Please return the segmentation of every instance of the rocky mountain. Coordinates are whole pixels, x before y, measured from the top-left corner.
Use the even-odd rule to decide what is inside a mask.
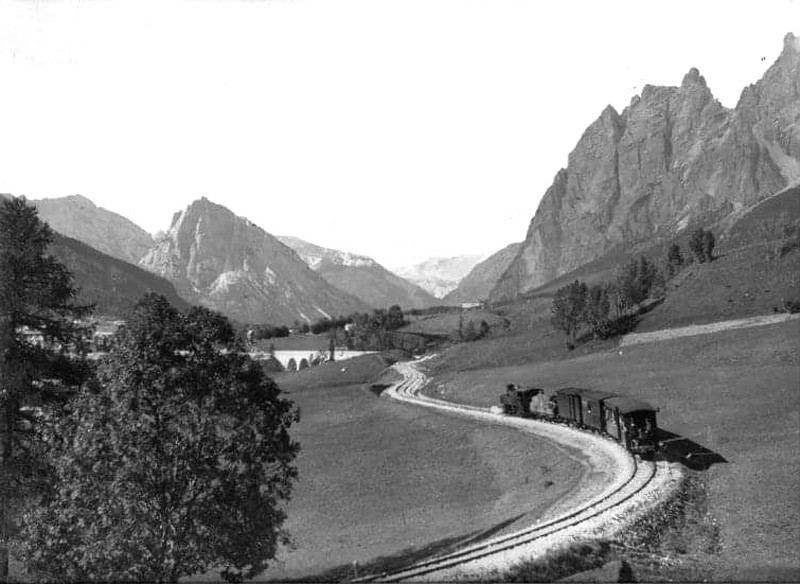
[[[155,246],[139,261],[141,266],[170,280],[184,299],[215,309],[237,321],[249,323],[289,324],[296,320],[315,321],[323,317],[346,314],[369,309],[364,302],[335,288],[314,271],[290,248],[245,218],[236,216],[226,208],[203,197],[174,215],[169,230],[158,236]]]
[[[111,256],[136,265],[153,244],[152,236],[130,220],[118,214],[97,206],[89,199],[80,195],[74,195],[65,197],[32,201],[38,209],[40,218],[49,223],[54,230],[87,244],[95,249]]]
[[[438,304],[437,299],[421,288],[391,272],[369,257],[322,247],[291,236],[278,236],[279,240],[296,251],[306,263],[332,285],[360,299],[373,308],[388,308],[396,303],[405,309],[414,308],[424,308]]]
[[[431,258],[411,266],[404,266],[393,269],[394,273],[424,289],[438,299],[442,298],[457,287],[462,278],[467,275],[472,268],[482,260],[483,256],[472,254],[443,258]]]
[[[82,304],[95,304],[94,315],[116,319],[124,319],[143,294],[153,292],[163,295],[174,306],[180,310],[185,310],[189,306],[177,293],[173,285],[166,280],[141,268],[97,250],[82,242],[62,234],[53,228],[55,237],[49,252],[67,266],[74,278],[74,284],[78,291],[77,301]],[[0,194],[0,203],[11,195]]]
[[[464,302],[482,301],[487,299],[491,292],[516,256],[522,243],[512,243],[478,264],[459,282],[457,287],[442,298],[443,304],[458,304]]]
[[[679,87],[646,86],[620,114],[609,105],[587,129],[543,197],[517,255],[489,297],[493,300],[508,298],[533,289],[622,245],[629,249],[672,237],[675,233],[693,225],[711,223],[767,197],[800,180],[800,40],[790,33],[785,38],[782,54],[758,82],[744,89],[734,110],[725,108],[715,99],[697,69],[691,69]]]
[[[94,315],[124,320],[138,301],[145,293],[154,292],[164,296],[176,309],[185,310],[190,305],[179,296],[174,286],[164,278],[131,264],[101,252],[75,239],[57,233],[50,252],[69,268],[73,275],[75,286],[79,289],[78,302],[95,304]]]

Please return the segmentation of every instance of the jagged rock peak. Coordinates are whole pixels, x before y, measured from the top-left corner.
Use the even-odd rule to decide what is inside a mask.
[[[689,71],[684,77],[682,83],[682,87],[686,88],[687,87],[698,84],[703,87],[707,87],[707,85],[704,77],[700,75],[699,70],[696,68],[692,67]]]
[[[97,205],[90,199],[80,194],[76,194],[74,195],[70,195],[63,198],[69,201],[69,200],[74,201],[90,208],[97,208]]]
[[[784,38],[784,48],[783,53],[793,52],[794,53],[800,53],[800,37],[796,37],[792,32],[788,32]]]

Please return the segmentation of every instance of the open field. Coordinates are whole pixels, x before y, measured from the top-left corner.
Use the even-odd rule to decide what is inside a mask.
[[[477,329],[483,319],[489,326],[495,328],[504,326],[506,321],[491,311],[480,309],[468,309],[463,311],[456,309],[441,314],[427,315],[419,317],[408,316],[410,323],[399,331],[406,333],[415,333],[448,337],[457,339],[459,326],[466,327],[471,321]]]
[[[373,381],[388,382],[380,357],[371,356],[278,377],[281,387],[300,405],[302,418],[292,434],[304,447],[298,458],[300,477],[289,511],[288,527],[297,549],[281,552],[281,560],[261,578],[281,580],[316,576],[333,580],[352,575],[352,562],[357,560],[362,567],[373,558],[383,557],[384,564],[424,552],[447,547],[468,539],[487,536],[495,531],[537,516],[579,484],[585,467],[552,445],[500,426],[478,424],[378,397],[367,388]]]
[[[620,351],[615,346],[569,359],[542,359],[535,363],[471,369],[449,368],[457,362],[446,357],[431,368],[438,373],[429,394],[468,403],[485,406],[497,403],[505,383],[512,382],[543,387],[550,390],[569,385],[619,392],[648,401],[659,409],[659,426],[692,442],[711,452],[704,465],[702,455],[688,463],[708,487],[707,509],[719,526],[720,553],[689,550],[684,560],[708,567],[716,580],[800,580],[800,501],[797,495],[800,485],[800,326],[796,321],[626,347]],[[499,354],[499,339],[471,344],[475,357],[483,360],[486,345]],[[458,364],[465,362],[467,353],[459,355]],[[711,461],[725,459],[701,471]],[[522,337],[511,337],[519,344]]]

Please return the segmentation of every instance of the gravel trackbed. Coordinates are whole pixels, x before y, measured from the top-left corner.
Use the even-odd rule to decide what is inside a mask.
[[[508,416],[483,408],[456,404],[422,395],[421,390],[429,380],[418,368],[419,361],[397,363],[394,367],[404,378],[383,393],[390,398],[470,418],[476,422],[507,425],[565,447],[582,451],[595,479],[557,504],[534,524],[429,560],[422,561],[395,572],[365,576],[362,581],[432,580],[437,581],[473,578],[503,570],[520,561],[533,559],[578,542],[611,537],[633,521],[650,511],[679,487],[683,477],[680,467],[662,461],[654,462],[643,461],[633,457],[617,443],[602,436],[550,423]]]

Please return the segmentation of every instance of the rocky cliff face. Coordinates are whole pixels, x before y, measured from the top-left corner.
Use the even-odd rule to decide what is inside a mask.
[[[75,195],[53,199],[44,199],[33,201],[39,212],[40,218],[49,223],[52,228],[60,233],[69,236],[111,256],[136,265],[153,244],[152,236],[127,218],[97,206],[89,199],[80,195]]]
[[[518,253],[521,243],[513,243],[500,250],[485,260],[476,265],[459,283],[456,289],[447,294],[442,300],[444,304],[458,304],[464,302],[482,301],[487,299],[489,295]]]
[[[726,109],[715,99],[697,69],[690,70],[679,87],[646,87],[620,115],[610,105],[586,131],[569,157],[567,168],[559,171],[541,201],[519,252],[490,295],[492,300],[512,297],[537,287],[600,256],[619,245],[629,246],[653,242],[694,224],[708,223],[767,197],[800,180],[800,40],[789,33],[784,40],[784,51],[759,82],[745,89],[735,109]]]
[[[391,272],[369,257],[321,247],[291,236],[279,236],[278,239],[298,253],[308,265],[332,285],[360,299],[373,308],[387,308],[396,304],[405,309],[424,308],[437,304],[437,299],[421,288]]]
[[[158,238],[155,245],[141,260],[141,266],[170,280],[182,296],[191,302],[207,306],[241,322],[256,323],[288,324],[296,320],[315,321],[323,317],[346,314],[369,309],[364,303],[333,287],[317,274],[290,248],[243,217],[238,217],[226,208],[203,198],[193,203],[185,210],[174,215],[170,229]]]

